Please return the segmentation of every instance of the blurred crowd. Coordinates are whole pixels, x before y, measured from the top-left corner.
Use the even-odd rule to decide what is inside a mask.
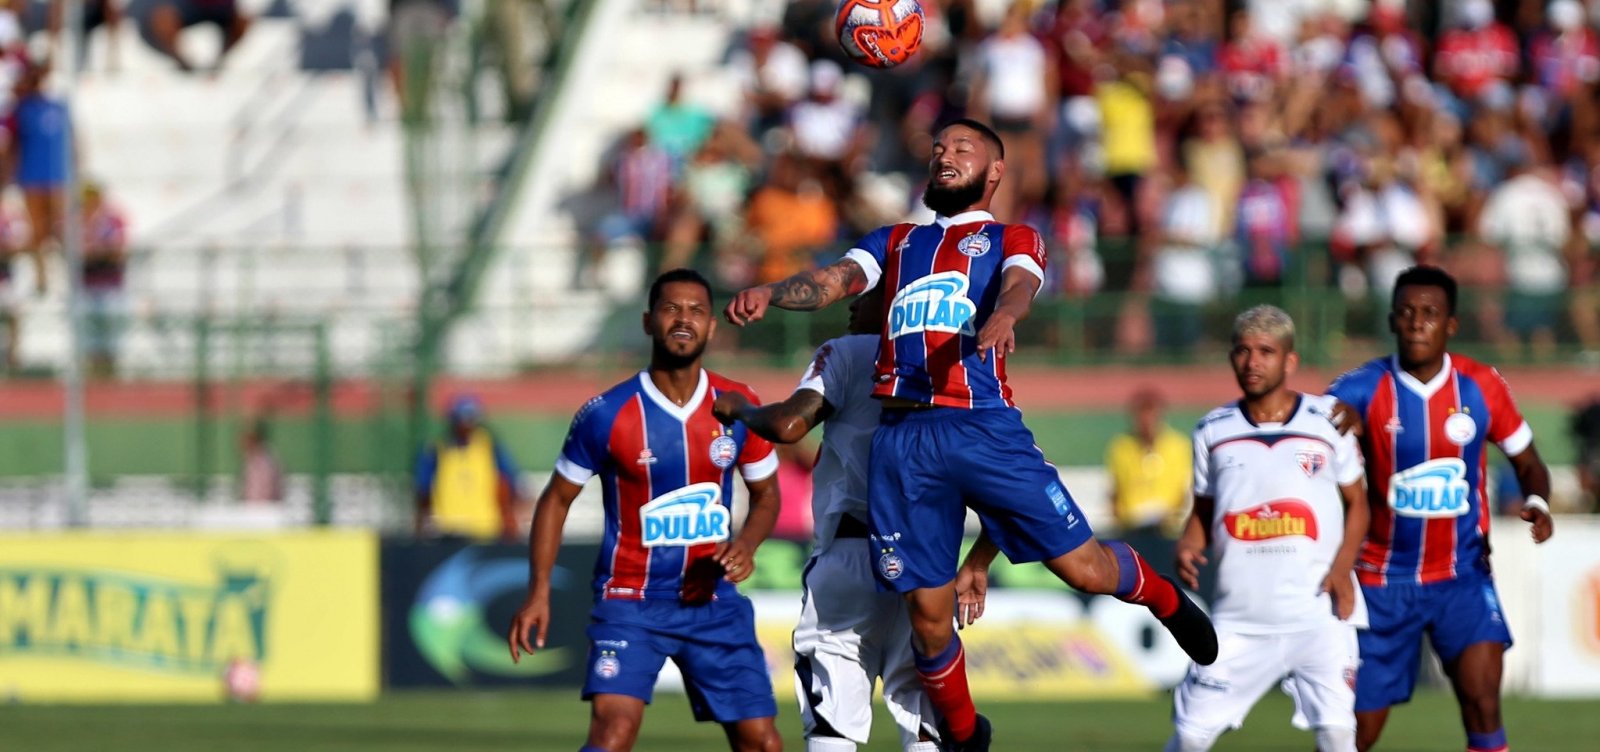
[[[781,23],[742,31],[715,78],[742,86],[740,107],[721,118],[687,98],[676,77],[662,102],[619,147],[608,174],[616,209],[593,229],[595,254],[627,238],[662,244],[664,267],[693,261],[730,287],[775,279],[834,257],[865,230],[920,213],[919,195],[934,126],[963,114],[990,122],[1006,141],[1008,176],[994,208],[999,220],[1030,222],[1048,238],[1052,257],[1048,295],[1082,298],[1105,292],[1133,292],[1114,344],[1127,351],[1200,342],[1201,310],[1246,291],[1304,284],[1307,274],[1356,303],[1385,295],[1400,270],[1418,261],[1444,265],[1475,290],[1469,321],[1485,341],[1550,350],[1559,338],[1600,354],[1600,294],[1596,290],[1596,248],[1600,246],[1599,2],[1592,0],[1033,0],[924,0],[928,24],[921,53],[893,72],[871,71],[843,59],[833,34],[833,0],[797,0],[787,5]]]
[[[83,251],[79,268],[86,310],[85,351],[91,374],[111,375],[127,308],[123,291],[127,254],[126,219],[116,204],[106,198],[104,188],[93,180],[81,180],[76,216],[68,216],[65,187],[81,162],[70,110],[50,85],[51,57],[58,49],[61,3],[28,5],[17,3],[0,6],[0,365],[7,373],[19,369],[17,343],[22,325],[22,300],[64,290],[66,281],[54,278],[51,272],[69,222],[77,225]],[[116,14],[105,16],[107,5],[85,4],[84,25],[90,30],[103,23],[115,24]],[[31,262],[31,278],[25,278],[16,261],[25,255]],[[36,32],[41,45],[30,46],[29,40]]]

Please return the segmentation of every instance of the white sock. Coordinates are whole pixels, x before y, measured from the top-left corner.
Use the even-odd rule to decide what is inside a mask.
[[[853,742],[843,738],[831,737],[809,737],[805,738],[806,746],[806,752],[856,752],[858,746]]]
[[[905,752],[939,752],[939,748],[937,743],[932,741],[919,741],[907,747]]]
[[[1319,727],[1315,731],[1318,752],[1356,752],[1355,730],[1341,727]]]

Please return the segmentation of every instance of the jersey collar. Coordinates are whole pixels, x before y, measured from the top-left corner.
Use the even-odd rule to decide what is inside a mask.
[[[994,222],[994,216],[988,211],[968,211],[950,217],[936,216],[935,223],[942,227],[948,227],[983,222]]]
[[[691,399],[681,407],[675,404],[658,389],[649,376],[648,370],[641,371],[638,376],[644,394],[660,408],[680,421],[685,421],[696,412],[708,390],[709,385],[706,371],[701,369],[697,386]]]
[[[1424,383],[1402,369],[1399,364],[1397,356],[1391,356],[1391,367],[1396,379],[1410,391],[1425,399],[1430,398],[1442,388],[1449,380],[1453,372],[1451,356],[1446,352],[1441,369],[1429,382]]]

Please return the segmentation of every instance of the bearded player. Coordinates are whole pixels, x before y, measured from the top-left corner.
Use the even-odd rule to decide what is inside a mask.
[[[1513,643],[1490,575],[1486,467],[1489,444],[1495,444],[1509,459],[1526,502],[1521,511],[1537,543],[1549,539],[1553,527],[1546,499],[1550,492],[1549,472],[1534,446],[1532,431],[1517,409],[1507,385],[1496,369],[1448,351],[1449,340],[1458,330],[1456,280],[1439,268],[1420,266],[1405,270],[1395,282],[1389,324],[1396,338],[1396,354],[1372,360],[1340,377],[1328,388],[1364,426],[1362,442],[1367,464],[1371,522],[1355,569],[1369,609],[1370,628],[1359,635],[1362,664],[1356,686],[1357,748],[1367,751],[1377,742],[1392,706],[1410,701],[1416,678],[1422,635],[1427,634],[1451,681],[1460,704],[1469,752],[1503,752],[1509,748],[1501,716],[1500,693],[1504,651]]]
[[[650,367],[585,404],[576,415],[550,481],[537,504],[531,533],[529,594],[512,623],[508,639],[513,660],[544,646],[550,618],[550,579],[569,509],[589,477],[601,476],[606,527],[594,579],[596,602],[591,615],[587,678],[581,696],[592,704],[588,741],[580,752],[626,752],[633,748],[660,669],[669,657],[681,669],[696,720],[720,722],[734,752],[773,752],[783,747],[773,722],[776,706],[763,652],[756,639],[753,608],[733,585],[751,575],[755,550],[772,531],[780,504],[774,475],[778,462],[770,443],[740,427],[725,427],[712,415],[712,403],[722,394],[736,392],[754,400],[748,387],[702,369],[700,359],[716,327],[709,284],[696,272],[680,269],[661,274],[651,287],[643,323],[653,342]],[[749,493],[749,510],[742,529],[733,534],[731,507],[733,467],[737,464]]]
[[[782,402],[757,407],[736,391],[721,395],[712,409],[726,423],[743,422],[753,433],[778,443],[794,444],[821,423],[825,430],[813,477],[812,504],[816,535],[812,554],[804,570],[802,613],[792,639],[796,658],[796,686],[808,752],[852,752],[869,740],[874,683],[882,679],[884,700],[899,729],[905,752],[936,752],[935,717],[918,678],[910,646],[910,623],[903,602],[894,594],[877,590],[873,573],[875,558],[868,544],[868,473],[872,436],[879,424],[879,404],[872,396],[874,367],[883,323],[881,288],[857,297],[850,306],[849,334],[823,343],[793,394]]]
[[[1225,732],[1240,726],[1256,701],[1283,678],[1290,677],[1298,708],[1315,731],[1318,752],[1355,751],[1354,680],[1358,664],[1357,637],[1359,595],[1352,570],[1368,521],[1361,455],[1354,436],[1342,435],[1330,420],[1334,398],[1294,392],[1286,380],[1298,367],[1293,320],[1274,306],[1259,306],[1243,312],[1235,321],[1229,358],[1243,397],[1209,413],[1194,431],[1194,508],[1176,548],[1178,576],[1195,589],[1199,567],[1215,560],[1218,580],[1211,613],[1219,635],[1219,659],[1211,666],[1195,666],[1174,694],[1174,731],[1166,752],[1205,752]]]
[[[726,318],[739,327],[760,320],[770,307],[811,311],[881,286],[889,301],[873,379],[882,414],[873,440],[869,484],[869,529],[879,582],[905,596],[910,612],[916,665],[928,695],[946,725],[941,735],[950,750],[988,750],[991,734],[989,723],[976,713],[967,684],[963,651],[954,627],[958,562],[967,508],[975,510],[989,536],[1014,563],[1041,561],[1067,584],[1087,593],[1107,594],[1148,607],[1196,662],[1209,665],[1216,656],[1216,634],[1204,613],[1125,543],[1101,544],[1022,421],[1006,382],[1005,357],[1015,349],[1014,324],[1027,316],[1044,277],[1045,253],[1039,234],[1028,226],[997,223],[987,209],[1006,171],[1002,143],[987,125],[963,118],[937,132],[923,202],[938,215],[931,225],[898,224],[872,232],[836,264],[742,292],[725,308]]]

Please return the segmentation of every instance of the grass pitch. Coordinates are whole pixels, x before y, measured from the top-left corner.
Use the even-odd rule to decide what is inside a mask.
[[[22,752],[113,750],[120,752],[321,752],[366,752],[410,750],[573,752],[584,742],[588,719],[587,707],[569,691],[484,693],[464,692],[391,692],[375,703],[354,705],[114,706],[0,706],[0,750]],[[1169,734],[1169,699],[1156,697],[1144,702],[986,703],[979,708],[995,722],[995,750],[1025,752],[1159,750]],[[1544,752],[1592,752],[1600,739],[1600,701],[1545,701],[1509,699],[1506,704],[1509,735],[1516,748]],[[1380,749],[1386,752],[1456,751],[1465,747],[1454,704],[1450,696],[1432,692],[1395,711]],[[715,725],[693,723],[682,695],[663,695],[649,708],[637,750],[644,752],[713,752],[727,748]],[[1274,691],[1260,703],[1242,730],[1223,737],[1216,750],[1310,750],[1312,737],[1289,726],[1289,700]],[[779,724],[789,750],[803,750],[797,716],[791,705],[780,705]],[[897,750],[896,736],[880,707],[869,751]]]

